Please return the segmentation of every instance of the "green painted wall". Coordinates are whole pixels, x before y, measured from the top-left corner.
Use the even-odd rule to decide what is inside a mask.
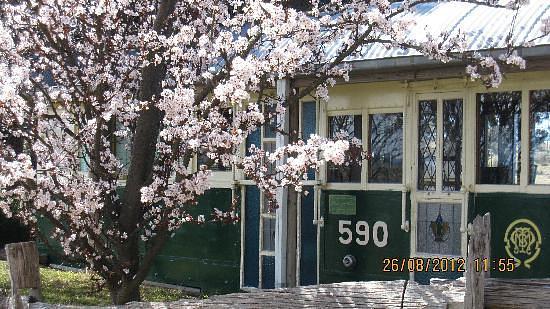
[[[211,294],[231,292],[239,290],[240,266],[240,223],[231,224],[213,223],[208,223],[201,225],[190,224],[184,226],[176,232],[175,236],[171,238],[155,261],[148,279],[154,281],[200,288],[204,293]],[[231,206],[231,189],[212,189],[199,199],[199,204],[192,209],[192,214],[204,214],[207,219],[214,208],[227,209]]]
[[[321,230],[320,275],[320,282],[325,283],[334,282],[368,280],[391,280],[408,278],[408,273],[392,272],[383,272],[383,258],[393,258],[408,257],[410,253],[410,234],[401,230],[401,192],[381,191],[324,191],[322,198],[322,215],[325,221],[324,226]],[[376,245],[373,239],[374,224],[379,221],[385,223],[387,227],[387,244],[381,247]],[[343,236],[339,231],[339,220],[347,220],[352,222],[350,228],[353,234],[353,238],[350,244],[342,244],[339,238]],[[355,197],[355,215],[351,205],[333,205],[329,205],[330,195],[347,195]],[[365,221],[369,227],[369,239],[366,245],[358,244],[357,239],[358,235],[356,231],[358,221]],[[357,261],[355,268],[345,268],[341,260],[348,254],[354,255]],[[380,227],[376,236],[379,241],[383,240],[383,231]],[[333,203],[345,203],[346,198],[337,200],[333,198]],[[359,236],[360,243],[366,240],[363,236]],[[343,235],[344,241],[348,238]],[[365,230],[364,225],[360,229]]]
[[[147,280],[159,282],[200,288],[204,294],[213,294],[239,291],[240,265],[240,222],[234,224],[206,223],[202,225],[188,224],[179,229],[167,243],[162,251],[156,259]],[[231,205],[232,198],[230,189],[211,189],[200,197],[198,205],[192,207],[191,214],[204,214],[207,220],[212,212],[213,208],[228,209]],[[41,253],[47,254],[51,263],[67,265],[77,267],[81,265],[64,257],[61,247],[57,241],[49,239],[51,249],[39,241],[39,249]],[[39,222],[39,227],[43,234],[47,235],[52,226],[43,217]]]
[[[550,277],[550,195],[542,195],[511,193],[489,193],[483,194],[479,193],[474,195],[470,203],[470,222],[476,214],[482,215],[488,212],[491,214],[491,251],[492,259],[516,257],[522,262],[513,272],[500,272],[495,270],[491,270],[491,277],[512,278],[533,278]],[[523,221],[518,222],[517,219],[526,219],[533,223],[536,228]],[[506,250],[507,242],[508,238],[509,250],[513,256],[510,256]],[[525,265],[524,261],[534,257],[532,261],[527,263],[529,267]],[[540,239],[536,230],[540,231]]]

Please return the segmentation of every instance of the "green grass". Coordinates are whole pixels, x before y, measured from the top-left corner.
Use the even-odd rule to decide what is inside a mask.
[[[98,288],[98,280],[89,274],[77,272],[63,271],[45,267],[41,267],[40,272],[44,302],[52,304],[83,305],[107,305],[111,303],[109,294],[107,289],[102,289]],[[179,290],[145,286],[141,286],[141,293],[142,301],[152,302],[169,301],[173,301],[188,297]],[[0,297],[7,296],[10,292],[10,283],[6,261],[0,261]]]

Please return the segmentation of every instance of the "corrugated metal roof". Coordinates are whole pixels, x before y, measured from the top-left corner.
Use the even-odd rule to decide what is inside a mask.
[[[516,11],[503,8],[495,8],[470,3],[454,2],[443,2],[418,5],[413,12],[406,15],[416,21],[416,25],[412,26],[405,37],[418,41],[426,41],[426,28],[433,36],[438,36],[440,31],[448,31],[452,34],[456,34],[460,31],[466,34],[468,50],[482,50],[506,47],[506,38],[509,33]],[[514,44],[520,44],[541,35],[542,19],[550,17],[550,0],[531,0],[529,5],[523,6],[517,14],[513,35]],[[371,60],[389,58],[414,56],[421,55],[417,51],[408,49],[388,48],[379,42],[363,47],[361,55],[346,60],[351,61]],[[340,39],[327,48],[329,58],[333,56],[341,45],[344,39]],[[550,45],[550,35],[533,41],[535,46]]]

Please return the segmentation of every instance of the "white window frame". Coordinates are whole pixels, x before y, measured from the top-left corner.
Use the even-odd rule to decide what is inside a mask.
[[[530,91],[550,89],[550,81],[524,80],[520,82],[511,83],[511,85],[504,85],[496,89],[487,89],[479,87],[472,88],[468,98],[473,102],[473,107],[471,112],[474,117],[473,127],[474,137],[477,132],[477,127],[476,123],[477,117],[477,107],[476,94],[481,93],[508,92],[515,91],[521,91],[521,129],[520,134],[521,138],[520,147],[520,161],[521,167],[519,184],[515,185],[476,184],[476,180],[475,169],[471,181],[473,191],[480,193],[491,193],[500,192],[538,194],[548,194],[550,189],[550,185],[538,184],[529,184],[529,168],[530,136],[529,131],[530,125],[529,121],[530,107],[530,100],[529,95]],[[473,160],[478,160],[477,146],[477,142],[472,143],[475,148],[472,152],[474,155]]]
[[[402,176],[401,183],[370,183],[368,177],[369,173],[368,166],[368,160],[363,161],[363,165],[365,166],[364,171],[365,171],[362,178],[365,178],[365,190],[378,190],[401,191],[406,178],[406,142],[406,119],[405,121],[406,114],[403,107],[389,107],[385,108],[368,108],[366,118],[363,122],[365,127],[362,131],[366,132],[363,144],[368,146],[370,143],[370,128],[369,121],[371,115],[382,114],[394,114],[401,113],[403,118],[402,135]]]
[[[366,167],[367,161],[363,160],[361,165],[361,169],[360,182],[346,182],[342,183],[334,182],[329,182],[328,179],[327,164],[324,165],[321,172],[322,175],[323,189],[328,190],[364,190],[366,187]],[[364,109],[347,109],[345,110],[328,111],[323,119],[324,119],[323,136],[329,138],[329,129],[328,118],[334,116],[339,116],[348,115],[353,116],[360,115],[362,118],[361,124],[362,128],[362,141],[364,145],[366,133],[369,130],[365,128],[365,122],[368,115],[367,111]]]
[[[443,100],[462,99],[463,108],[462,137],[462,152],[461,156],[462,172],[462,185],[464,188],[465,182],[465,146],[467,143],[465,141],[466,117],[465,108],[466,102],[464,94],[460,92],[442,92],[444,93],[420,94],[416,96],[413,106],[414,110],[414,122],[413,137],[412,142],[414,146],[415,154],[413,157],[413,190],[418,191],[419,194],[430,196],[437,195],[442,192],[445,197],[462,191],[442,191],[443,162],[442,158],[443,152]],[[419,128],[418,124],[420,115],[419,104],[422,100],[437,100],[437,120],[436,163],[436,189],[433,191],[426,191],[418,189],[418,169],[419,165],[418,150]]]
[[[525,168],[528,167],[528,156],[524,155],[528,152],[529,136],[528,132],[529,128],[529,121],[528,104],[528,92],[526,92],[524,87],[505,86],[496,89],[474,88],[469,95],[473,108],[473,121],[472,129],[474,133],[474,138],[470,144],[475,148],[470,152],[474,154],[473,161],[476,164],[472,166],[472,182],[475,192],[481,193],[502,192],[523,192],[522,188],[526,187],[527,176]],[[518,184],[477,184],[477,168],[479,157],[479,148],[477,136],[478,132],[478,123],[477,121],[479,116],[477,102],[477,94],[507,92],[513,92],[516,91],[521,92],[520,113],[520,120],[521,124],[520,133],[520,175]]]
[[[531,140],[530,131],[531,123],[527,123],[527,127],[526,129],[527,133],[526,144],[527,144],[526,148],[527,152],[524,157],[525,157],[526,165],[526,190],[533,190],[537,193],[540,191],[546,193],[550,192],[550,184],[529,184],[530,170],[530,155],[531,147],[530,138]],[[550,83],[546,83],[546,88],[539,88],[533,89],[529,88],[526,92],[527,99],[526,106],[527,114],[525,118],[529,121],[531,112],[530,91],[537,91],[546,90],[550,91]],[[521,120],[523,123],[523,114]],[[523,148],[523,140],[521,146]],[[523,156],[522,158],[522,165],[523,163]],[[523,93],[522,95],[522,101],[523,99]],[[522,132],[523,134],[523,127]]]
[[[468,140],[469,135],[466,131],[468,127],[467,123],[469,122],[467,111],[468,102],[464,91],[446,91],[442,92],[434,92],[418,93],[412,96],[413,100],[410,105],[413,114],[411,129],[412,137],[409,142],[412,155],[408,157],[412,161],[411,198],[411,233],[410,242],[411,240],[411,257],[443,257],[454,258],[466,255],[467,245],[467,236],[465,232],[465,227],[467,219],[467,195],[468,174],[471,170],[465,166],[467,150]],[[418,251],[417,244],[418,232],[418,203],[461,204],[461,255],[457,256],[428,253]],[[442,180],[443,172],[442,168],[443,140],[443,100],[462,99],[462,153],[461,157],[462,165],[462,187],[460,191],[442,191]],[[437,100],[437,117],[436,174],[436,187],[435,191],[425,191],[418,189],[418,172],[419,160],[418,156],[419,120],[420,115],[419,104],[423,100]]]

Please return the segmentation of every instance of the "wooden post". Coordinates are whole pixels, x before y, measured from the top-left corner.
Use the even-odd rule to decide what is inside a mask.
[[[275,247],[275,288],[287,287],[288,283],[287,268],[288,226],[288,187],[281,187],[277,189],[277,199],[278,207],[276,211],[276,224]],[[290,90],[290,83],[288,79],[277,80],[277,93],[278,97],[285,100],[288,98]],[[290,119],[288,110],[283,114],[278,115],[277,121],[281,128],[284,132],[289,132],[290,124]],[[288,135],[277,132],[276,135],[276,147],[279,148],[289,144],[289,139]],[[282,158],[277,165],[284,164],[286,159]]]
[[[298,193],[291,187],[287,192],[287,231],[287,243],[286,260],[287,258],[286,267],[287,267],[286,274],[286,287],[293,287],[297,286],[297,242],[298,224],[297,220],[298,216]],[[289,139],[289,143],[293,143],[298,141],[298,137],[300,116],[300,107],[299,102],[290,102],[287,107],[287,112],[289,115],[289,125],[288,129],[290,134]]]
[[[491,231],[490,214],[486,213],[483,217],[476,216],[470,228],[470,238],[468,244],[466,283],[466,290],[464,304],[464,308],[469,309],[480,309],[484,308],[485,279],[490,276],[489,270],[491,266],[490,249],[490,237]]]
[[[39,270],[39,256],[37,247],[35,241],[26,242],[7,244],[5,248],[11,284],[12,293],[9,307],[18,309],[23,307],[23,305],[19,293],[19,289],[25,288],[29,288],[29,297],[34,299],[36,301],[42,301],[42,297]]]
[[[298,194],[294,189],[284,188],[278,188],[277,193],[277,200],[279,207],[276,211],[275,259],[275,288],[296,286],[297,256],[297,200]],[[284,114],[278,115],[278,123],[281,127],[282,131],[290,134],[276,133],[276,147],[279,148],[287,145],[290,143],[297,141],[297,133],[299,130],[299,115],[300,115],[298,102],[291,102],[287,108]],[[289,95],[291,90],[291,82],[287,79],[282,79],[277,81],[277,95],[280,99],[284,99],[288,102]],[[278,163],[278,165],[286,163],[286,158],[282,158]]]

